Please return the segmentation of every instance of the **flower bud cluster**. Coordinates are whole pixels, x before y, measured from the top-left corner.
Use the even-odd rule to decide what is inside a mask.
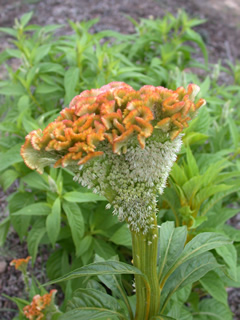
[[[177,137],[174,141],[167,141],[163,143],[150,139],[146,141],[146,145],[144,149],[135,146],[137,141],[130,141],[130,145],[126,154],[117,155],[112,152],[108,145],[104,149],[104,155],[100,158],[88,162],[84,166],[76,175],[74,179],[83,185],[93,189],[93,191],[106,197],[112,205],[114,209],[113,213],[117,215],[120,221],[126,220],[131,230],[138,232],[140,231],[144,233],[150,228],[152,223],[151,217],[154,212],[156,213],[156,195],[163,192],[167,178],[181,146],[181,137]]]

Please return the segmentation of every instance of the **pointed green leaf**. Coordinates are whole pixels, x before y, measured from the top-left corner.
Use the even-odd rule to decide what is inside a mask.
[[[8,217],[6,218],[0,222],[0,247],[3,246],[4,243],[6,239],[10,225],[10,217]]]
[[[91,276],[103,275],[108,274],[135,274],[139,275],[144,276],[140,270],[128,264],[116,261],[107,261],[103,262],[99,262],[90,264],[77,269],[71,272],[66,275],[48,283],[46,285],[63,281],[70,280],[77,278]]]
[[[233,244],[229,244],[215,249],[218,254],[222,257],[226,264],[227,264],[230,277],[235,281],[237,281],[237,252],[234,245]]]
[[[4,191],[6,191],[19,176],[19,173],[17,171],[10,169],[3,172],[0,177],[0,183],[2,186]]]
[[[202,299],[199,305],[199,311],[193,313],[194,319],[195,320],[232,320],[233,318],[230,309],[223,304],[219,302],[214,299]]]
[[[114,248],[113,250],[113,246],[109,243],[103,240],[104,239],[94,238],[93,245],[95,253],[100,256],[107,260],[108,259],[109,259],[116,254]]]
[[[187,164],[186,169],[185,169],[188,174],[189,179],[194,176],[199,175],[199,171],[197,163],[193,155],[189,146],[187,148],[187,154],[186,152],[187,158]]]
[[[31,255],[32,259],[32,263],[34,263],[36,258],[37,254],[38,247],[41,240],[45,234],[46,233],[46,229],[43,220],[37,220],[32,227],[32,228],[28,234],[27,241],[29,254]]]
[[[20,156],[20,152],[21,144],[17,144],[6,152],[1,154],[0,157],[1,157],[0,166],[0,171],[2,171],[4,170],[13,164],[18,163],[23,161],[22,157]]]
[[[131,247],[132,243],[131,234],[129,229],[127,226],[127,224],[122,224],[120,228],[113,234],[109,240],[118,245],[122,245],[127,247]]]
[[[44,216],[50,214],[51,210],[51,206],[45,202],[39,202],[27,206],[17,211],[12,213],[13,216],[25,215],[26,216]]]
[[[46,225],[48,236],[53,246],[54,246],[58,237],[60,231],[61,223],[61,203],[60,198],[58,198],[54,201],[51,212],[47,217],[46,221]]]
[[[64,82],[65,96],[64,101],[65,105],[68,105],[69,103],[75,95],[76,93],[75,89],[79,81],[79,68],[75,67],[70,67],[66,72],[64,78]]]
[[[160,236],[159,241],[160,245],[159,258],[159,278],[160,282],[165,275],[168,270],[172,267],[174,263],[182,252],[183,251],[187,235],[187,231],[186,227],[174,228],[174,223],[169,221],[162,224],[160,230]]]
[[[93,237],[91,235],[87,235],[81,239],[78,243],[78,248],[77,250],[78,256],[82,256],[88,249],[89,251],[89,248],[91,245],[93,241]]]
[[[85,193],[74,191],[70,191],[72,192],[65,193],[63,197],[66,201],[77,203],[91,202],[94,201],[106,201],[106,198],[102,196],[100,196],[96,194],[90,193]]]
[[[180,186],[181,186],[185,183],[186,183],[188,179],[185,173],[183,168],[181,167],[176,163],[175,162],[173,166],[170,174],[173,180]]]
[[[179,266],[171,275],[168,279],[163,289],[163,297],[167,294],[166,298],[162,300],[163,306],[162,304],[161,312],[163,312],[171,297],[176,291],[182,288],[190,283],[197,281],[209,271],[219,267],[219,265],[213,255],[208,252],[202,254],[187,261]]]
[[[173,266],[168,269],[166,274],[162,281],[162,286],[163,288],[164,284],[170,275],[180,266],[187,261],[193,258],[195,258],[205,252],[218,247],[231,243],[229,239],[224,236],[220,234],[208,232],[204,232],[200,234],[199,234],[195,237],[189,242],[186,245],[184,249],[181,254],[175,262]]]
[[[44,173],[41,175],[36,172],[32,172],[22,178],[22,181],[26,183],[32,188],[41,190],[45,191],[49,191],[50,190],[49,186],[46,182],[47,176],[48,175]]]
[[[200,279],[200,282],[205,290],[214,298],[218,301],[221,302],[227,306],[228,305],[227,298],[228,297],[227,292],[225,288],[224,284],[222,280],[218,275],[218,274],[213,271],[209,271],[205,276]]]
[[[113,295],[116,297],[120,297],[121,295],[119,291],[119,286],[118,281],[116,277],[116,275],[98,275],[99,280],[109,289],[111,290]],[[102,262],[106,261],[101,257],[96,254],[94,262]],[[118,256],[115,256],[108,260],[115,261],[119,261]]]
[[[95,319],[99,319],[105,317],[110,317],[110,319],[114,319],[116,317],[122,319],[126,319],[126,318],[120,305],[117,300],[113,297],[103,292],[98,291],[93,289],[78,289],[74,294],[73,298],[68,302],[67,312],[60,317],[59,320],[78,320]]]
[[[192,198],[194,197],[197,192],[201,189],[202,183],[202,177],[200,176],[195,176],[191,178],[182,186],[182,189],[185,195],[187,200],[191,203]]]
[[[159,315],[157,316],[151,317],[151,320],[178,320],[175,318],[163,315]]]
[[[193,206],[196,207],[200,206],[204,201],[217,193],[225,191],[230,189],[233,186],[223,184],[219,184],[221,185],[210,186],[203,188],[199,191],[193,200]]]
[[[63,208],[67,216],[68,222],[71,229],[73,240],[75,245],[77,257],[79,254],[78,249],[78,245],[81,238],[83,237],[84,233],[84,219],[80,208],[76,203],[72,203],[64,201],[63,204]]]
[[[212,199],[208,200],[203,206],[201,210],[201,216],[206,214],[214,205],[225,197],[231,194],[232,193],[239,191],[239,186],[235,186],[229,189],[218,193],[213,196]]]
[[[33,14],[32,10],[31,12],[25,13],[25,14],[21,16],[20,20],[20,24],[21,22],[22,27],[25,27],[30,20]]]

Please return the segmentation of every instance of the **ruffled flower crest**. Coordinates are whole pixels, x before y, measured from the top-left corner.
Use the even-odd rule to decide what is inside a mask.
[[[57,167],[67,167],[77,174],[75,179],[84,185],[105,196],[110,202],[121,220],[127,220],[132,229],[137,231],[141,230],[146,231],[151,224],[150,217],[150,212],[156,210],[155,200],[157,191],[162,192],[168,175],[181,145],[180,134],[201,106],[205,104],[205,100],[201,99],[195,102],[195,98],[199,90],[198,85],[190,84],[186,91],[182,86],[174,91],[165,88],[147,85],[136,91],[130,86],[122,82],[113,82],[98,89],[87,90],[72,99],[69,107],[62,110],[59,117],[42,131],[41,129],[33,131],[27,135],[25,143],[21,149],[21,154],[27,166],[42,173],[45,166],[50,165]]]

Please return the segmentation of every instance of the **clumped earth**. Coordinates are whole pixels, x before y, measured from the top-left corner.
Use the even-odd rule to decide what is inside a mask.
[[[150,17],[159,18],[163,16],[166,12],[170,12],[175,15],[179,9],[184,9],[190,16],[207,19],[206,23],[196,28],[207,44],[209,53],[209,59],[211,63],[217,63],[220,59],[223,64],[230,60],[233,63],[240,58],[240,1],[232,0],[163,0],[159,1],[149,0],[103,0],[99,1],[95,0],[4,0],[0,0],[0,27],[11,27],[14,23],[14,19],[19,17],[26,12],[33,11],[34,14],[31,22],[42,25],[51,24],[63,24],[67,25],[67,20],[80,21],[99,18],[99,22],[93,27],[93,32],[109,29],[125,33],[130,33],[134,32],[134,27],[127,17],[130,16],[137,20]],[[4,248],[0,248],[0,291],[10,296],[24,297],[22,293],[24,288],[20,272],[9,266],[9,263],[12,259],[26,257],[28,254],[26,244],[20,242],[18,237],[13,230],[9,235]],[[49,254],[46,248],[42,247],[36,262],[34,269],[30,268],[31,273],[42,283],[46,282],[45,265]],[[0,319],[5,320],[12,320],[15,314],[16,305],[4,297],[0,297]],[[230,288],[228,291],[230,304],[236,320],[240,319],[240,289],[234,289]],[[9,190],[7,194],[0,190],[0,206],[1,216],[7,215],[6,202],[6,198],[8,194],[14,191],[17,186],[15,185]],[[4,35],[0,35],[0,52],[9,46],[8,38]],[[239,214],[235,218],[231,219],[230,224],[240,229],[240,219]],[[64,33],[70,32],[70,28],[66,27]]]

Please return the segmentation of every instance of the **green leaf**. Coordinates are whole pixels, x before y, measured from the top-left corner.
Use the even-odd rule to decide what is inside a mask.
[[[150,319],[152,320],[156,320],[154,319],[158,320],[156,319],[163,320],[176,320],[178,319],[174,318],[168,316],[162,315],[157,315],[159,316],[155,316]]]
[[[45,44],[43,45],[42,45],[38,47],[36,52],[34,56],[34,63],[36,64],[41,60],[49,53],[51,46],[51,44]]]
[[[212,249],[231,243],[229,239],[224,236],[220,234],[208,232],[204,232],[200,234],[199,234],[195,237],[189,242],[186,245],[184,249],[181,254],[170,268],[168,269],[166,274],[163,280],[162,287],[166,281],[173,272],[180,266],[184,263],[193,258],[195,258],[200,255]]]
[[[108,259],[114,256],[115,255],[115,251],[111,245],[112,244],[110,244],[103,240],[98,238],[94,238],[94,243],[93,241],[94,246],[94,250],[96,254],[105,259]]]
[[[238,242],[240,242],[240,230],[233,227],[227,224],[226,223],[223,227],[223,230],[226,235],[233,241]]]
[[[84,237],[80,240],[79,239],[78,246],[78,256],[82,256],[90,247],[91,246],[93,241],[93,237],[91,235],[87,235]]]
[[[164,301],[161,310],[163,312],[171,297],[176,291],[182,288],[190,283],[197,281],[208,272],[220,266],[216,261],[216,260],[212,254],[208,252],[202,254],[187,261],[179,266],[171,275],[168,279],[163,289],[164,296],[167,292],[167,296]]]
[[[193,221],[193,223],[190,229],[195,229],[205,222],[206,221],[209,219],[205,216],[199,216],[195,218],[191,217],[191,218]]]
[[[32,228],[29,233],[27,238],[28,250],[32,258],[32,263],[34,264],[37,254],[39,244],[44,235],[45,235],[46,231],[45,225],[43,220],[38,220],[33,224]]]
[[[60,91],[60,92],[64,90],[58,85],[56,84],[49,85],[51,84],[40,83],[37,87],[35,93],[36,94],[42,95],[47,94],[48,94]]]
[[[27,216],[44,216],[50,214],[51,210],[51,206],[45,202],[37,202],[39,203],[31,204],[15,212],[11,213],[14,216],[24,215]]]
[[[96,195],[98,194],[88,193],[83,193],[75,191],[70,191],[72,192],[65,193],[63,197],[66,200],[70,202],[79,203],[89,202],[96,201],[106,201],[106,198],[102,196]]]
[[[238,128],[235,121],[231,118],[228,118],[229,129],[231,134],[234,146],[236,150],[237,150],[237,149],[239,145],[240,138],[240,134],[238,130]]]
[[[214,298],[218,301],[221,302],[227,306],[228,306],[227,297],[228,297],[227,294],[224,284],[222,280],[218,275],[218,274],[213,271],[209,271],[205,276],[200,279],[200,282],[204,289]]]
[[[0,30],[0,32],[2,32],[10,35],[14,37],[18,36],[17,35],[17,31],[11,28],[5,28],[1,27]]]
[[[10,217],[8,217],[6,218],[0,222],[0,247],[3,246],[4,243],[6,239],[10,225]]]
[[[45,176],[47,179],[47,176],[44,172],[43,175],[41,175],[36,172],[32,172],[22,178],[22,181],[26,183],[30,187],[34,189],[36,189],[44,191],[50,191],[49,186],[44,179]]]
[[[14,170],[10,169],[2,173],[0,177],[0,183],[2,186],[4,191],[6,191],[19,176],[18,172]]]
[[[23,236],[25,236],[28,230],[30,224],[31,218],[31,216],[13,216],[12,213],[16,212],[34,202],[34,196],[32,193],[28,192],[16,192],[9,200],[9,210],[10,214],[11,222],[14,228],[18,234],[21,240],[23,239]]]
[[[65,73],[64,67],[60,64],[48,62],[43,62],[38,65],[39,69],[39,73],[56,73],[61,75],[62,77]]]
[[[208,232],[204,232],[200,234],[199,234],[193,238],[190,242],[187,243],[181,255],[178,260],[178,263],[183,263],[181,262],[186,261],[203,253],[212,249],[223,246],[232,242],[229,239],[224,236],[220,234]]]
[[[77,269],[57,279],[45,284],[46,285],[52,284],[54,283],[58,283],[62,281],[70,280],[82,277],[94,276],[110,274],[136,274],[142,276],[144,276],[140,270],[135,267],[132,266],[122,262],[114,261],[106,261],[104,262],[98,262],[87,265]]]
[[[116,297],[121,297],[121,294],[119,290],[119,285],[116,275],[98,275],[98,278],[101,282],[103,284],[109,289],[112,291],[112,295]],[[94,260],[95,264],[97,262],[102,262],[106,261],[105,259],[100,256],[99,257],[96,253]],[[107,261],[119,261],[118,256],[113,256]],[[121,276],[117,276],[118,278]]]
[[[114,319],[116,317],[122,319],[126,319],[126,318],[120,305],[117,300],[113,297],[103,292],[98,291],[93,289],[79,289],[76,290],[72,299],[68,303],[67,312],[60,317],[59,320],[78,320],[95,319],[99,319],[105,317],[110,317],[110,319]]]
[[[129,229],[127,226],[127,224],[123,224],[111,237],[109,240],[118,245],[122,245],[127,247],[131,247],[132,243],[131,234]]]
[[[228,267],[229,275],[233,280],[237,281],[237,252],[233,244],[229,244],[215,249],[217,253],[221,256],[227,265]]]
[[[223,304],[219,302],[214,299],[202,299],[199,305],[199,311],[193,313],[194,319],[195,320],[232,320],[233,318],[230,309]]]
[[[2,171],[9,167],[10,166],[16,163],[22,162],[23,160],[21,156],[20,157],[20,152],[21,144],[17,144],[6,152],[1,154],[0,157],[1,157],[0,166],[0,171]]]
[[[232,186],[230,185],[221,184],[213,186],[208,186],[201,189],[197,194],[193,200],[193,205],[196,206],[196,207],[201,205],[204,201],[217,193],[218,193],[229,190]]]
[[[184,41],[192,41],[196,43],[200,48],[203,54],[205,61],[206,66],[208,63],[208,53],[205,45],[201,37],[198,33],[191,29],[187,29],[183,37]]]
[[[223,227],[224,223],[231,218],[236,215],[239,211],[239,209],[225,208],[225,207],[220,210],[216,210],[216,212],[207,212],[209,213],[205,216],[202,216],[207,218],[207,222],[202,225],[201,228],[214,228]]]
[[[51,212],[47,217],[46,222],[47,233],[50,240],[53,246],[55,245],[57,239],[60,232],[61,222],[61,202],[60,198],[58,198],[54,201]]]
[[[162,224],[160,230],[160,234],[159,241],[160,245],[159,254],[159,276],[160,284],[166,273],[173,265],[182,252],[186,241],[187,233],[187,228],[185,227],[174,228],[174,223],[169,221]]]
[[[214,205],[225,197],[231,194],[232,193],[239,191],[239,186],[235,186],[229,189],[218,193],[213,196],[212,199],[207,201],[206,204],[204,204],[201,210],[201,214],[202,216],[206,214]]]
[[[189,180],[192,177],[199,175],[199,171],[197,163],[192,153],[190,148],[188,146],[187,148],[187,162],[186,171],[188,174]]]
[[[24,88],[21,84],[17,83],[14,83],[8,82],[4,85],[1,85],[0,88],[0,94],[8,96],[21,96],[25,94],[26,92]],[[4,84],[3,81],[2,84]]]
[[[70,271],[69,258],[67,251],[62,249],[57,249],[51,254],[47,261],[46,267],[47,275],[49,279],[53,279],[57,277],[59,277],[65,274]],[[62,283],[61,286],[65,287],[65,283]]]
[[[181,186],[187,182],[188,180],[188,179],[183,168],[181,167],[176,163],[175,162],[172,168],[171,173],[172,174],[170,174],[174,181],[180,186]]]
[[[83,236],[84,234],[84,219],[80,208],[76,203],[72,203],[64,201],[63,204],[63,208],[67,216],[68,222],[71,229],[73,240],[75,245],[76,251],[77,256],[79,256],[79,245],[78,247],[79,242]]]
[[[33,14],[33,12],[29,12],[21,16],[20,21],[22,27],[25,27],[30,20]]]
[[[70,67],[65,74],[64,79],[64,85],[65,91],[64,104],[67,105],[68,105],[74,96],[75,96],[76,92],[75,90],[77,85],[79,81],[79,68],[75,67]]]
[[[209,137],[208,135],[200,133],[194,132],[188,132],[183,138],[184,145],[188,145],[190,146],[194,144],[203,144]]]

